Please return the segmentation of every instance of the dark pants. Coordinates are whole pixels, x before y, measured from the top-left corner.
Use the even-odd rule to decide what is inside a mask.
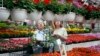
[[[38,41],[38,43],[37,41],[35,45],[33,45],[33,53],[35,54],[48,52],[53,52],[54,51],[54,47],[53,43],[49,43],[49,42],[47,43],[51,44],[47,47],[45,47],[44,43],[46,43],[46,42]]]

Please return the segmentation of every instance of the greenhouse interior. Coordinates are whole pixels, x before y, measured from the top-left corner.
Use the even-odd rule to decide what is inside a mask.
[[[0,0],[0,56],[100,56],[100,0]]]

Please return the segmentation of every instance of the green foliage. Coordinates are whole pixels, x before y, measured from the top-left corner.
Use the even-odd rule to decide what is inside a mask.
[[[69,12],[73,11],[74,7],[72,4],[68,3],[66,3],[65,6],[65,11]]]
[[[28,11],[33,11],[34,7],[34,3],[33,5],[32,0],[17,0],[19,1],[15,0],[17,1],[11,0],[4,0],[4,6],[9,9],[12,10],[13,8],[17,8],[26,9]]]
[[[76,14],[80,14],[81,15],[86,16],[86,15],[88,11],[86,9],[82,8],[75,8],[74,11]]]
[[[58,3],[56,0],[54,1],[50,4],[46,6],[46,10],[49,10],[53,12],[58,14],[59,13],[63,13],[65,8],[65,5],[63,4]]]
[[[93,12],[89,12],[86,14],[86,18],[89,19],[91,18],[96,19],[100,19],[100,11],[91,11]]]
[[[0,23],[0,28],[8,28],[9,26],[5,23]]]
[[[100,19],[100,11],[94,11],[90,12],[90,14],[91,18],[98,19]]]
[[[45,11],[45,4],[42,2],[38,3],[40,4],[35,4],[35,9],[36,9],[40,11]]]
[[[0,0],[0,7],[2,7],[2,0]]]
[[[14,7],[14,5],[13,0],[4,0],[4,6],[8,9],[13,9]]]
[[[14,8],[18,8],[25,9],[30,12],[33,11],[34,11],[34,9],[41,11],[43,11],[43,13],[48,10],[52,11],[53,13],[57,14],[61,13],[59,14],[64,13],[65,13],[65,14],[69,12],[75,12],[77,14],[84,15],[82,16],[86,17],[86,19],[93,18],[100,18],[100,11],[96,11],[88,12],[88,10],[84,8],[78,8],[73,5],[74,4],[68,3],[63,3],[65,4],[58,3],[58,0],[51,0],[51,3],[50,4],[46,4],[41,0],[38,4],[34,4],[33,0],[4,0],[4,6],[9,9],[12,10]]]

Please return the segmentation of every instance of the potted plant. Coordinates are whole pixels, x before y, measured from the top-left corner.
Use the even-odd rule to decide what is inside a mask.
[[[55,20],[63,21],[64,17],[63,19],[64,15],[62,14],[55,14]]]
[[[65,5],[57,2],[59,1],[57,0],[53,1],[49,4],[47,5],[46,6],[46,10],[50,10],[51,11],[55,14],[59,14],[63,12],[64,11]]]
[[[0,21],[5,21],[9,18],[10,14],[10,11],[3,7],[1,7],[0,10]]]
[[[38,11],[39,10],[34,10],[34,11],[28,14],[29,19],[32,20],[36,21],[41,19],[42,17],[42,12]]]
[[[35,7],[33,12],[30,12],[28,15],[29,19],[32,20],[36,21],[41,19],[42,17],[43,11],[45,11],[44,8],[45,7],[44,3],[40,0],[33,0],[34,7]]]
[[[55,17],[53,12],[49,10],[48,11],[47,10],[43,16],[44,20],[50,21],[54,20],[54,16]]]
[[[75,20],[77,22],[83,22],[84,18],[82,15],[76,15]]]
[[[0,1],[1,4],[0,5],[1,5],[0,10],[0,21],[5,21],[9,18],[10,14],[10,11],[5,8],[3,2],[4,4],[3,0]]]
[[[74,21],[76,16],[77,15],[73,12],[69,12],[66,16],[68,17],[66,18],[68,22],[69,21]]]
[[[74,8],[74,12],[77,14],[75,20],[77,22],[82,22],[83,21],[85,16],[86,16],[87,12],[88,11],[84,8]]]
[[[89,17],[90,15],[90,18],[96,19],[100,19],[100,11],[94,11],[90,12]]]
[[[74,21],[75,19],[76,14],[73,10],[74,6],[70,3],[66,3],[65,13],[68,13],[65,15],[66,21]]]
[[[51,9],[50,11],[51,7],[51,4],[55,1],[53,0],[44,0],[43,2],[45,5],[44,10],[45,8],[45,11],[43,15],[43,19],[49,21],[50,21],[54,20],[54,16],[55,18],[54,13]]]
[[[47,10],[45,14],[43,14],[47,17],[48,17],[48,15],[53,18],[51,18],[53,20],[62,20],[63,18],[62,19],[63,14],[62,14],[65,8],[65,5],[61,3],[58,2],[58,0],[55,0],[51,1],[51,3],[47,5],[46,6],[46,10]],[[46,19],[51,19],[49,18]],[[52,14],[52,15],[51,16],[51,14]],[[54,15],[55,16],[53,16],[53,15]]]
[[[33,11],[34,7],[34,3],[33,5],[32,0],[4,0],[5,4],[4,2],[5,6],[6,8],[7,6],[7,8],[12,10],[11,15],[12,20],[17,21],[25,21],[23,20],[27,19],[27,10],[28,12]]]

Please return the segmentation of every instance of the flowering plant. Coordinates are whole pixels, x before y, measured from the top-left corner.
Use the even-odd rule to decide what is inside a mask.
[[[25,48],[29,45],[30,41],[30,38],[25,38],[21,37],[23,38],[18,38],[6,39],[2,39],[2,41],[0,41],[0,51],[11,51],[20,50],[21,48]]]
[[[34,3],[33,5],[32,0],[4,0],[4,6],[9,9],[11,9],[11,10],[15,8],[26,9],[28,11],[33,11],[34,7]]]
[[[36,9],[40,11],[43,11],[44,12],[48,10],[51,11],[56,14],[59,14],[71,12],[76,12],[74,13],[79,14],[85,16],[85,18],[89,19],[90,18],[100,18],[99,14],[100,16],[100,7],[97,5],[93,4],[93,2],[90,2],[82,0],[65,0],[68,2],[64,2],[64,0],[59,0],[61,1],[55,0],[4,0],[4,6],[8,8],[9,9],[17,8],[26,9],[29,11],[34,11],[32,10]]]

